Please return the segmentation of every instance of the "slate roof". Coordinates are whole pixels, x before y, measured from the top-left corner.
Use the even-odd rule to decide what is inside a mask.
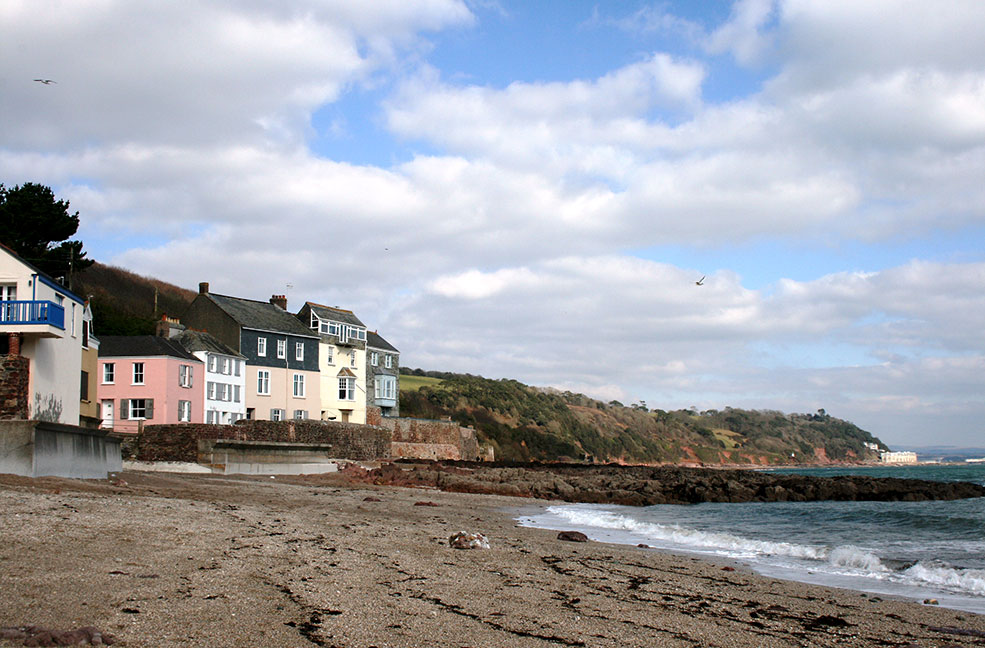
[[[368,347],[399,353],[399,351],[381,336],[375,332],[367,332],[367,338],[366,343]]]
[[[241,358],[247,357],[232,349],[210,334],[204,331],[186,330],[172,339],[180,344],[188,351],[193,353],[197,351],[201,351]]]
[[[206,296],[231,317],[242,327],[252,329],[277,332],[307,337],[318,338],[317,334],[305,326],[293,315],[268,302],[264,302],[209,293]]]
[[[201,361],[186,350],[176,341],[157,336],[147,335],[140,336],[103,336],[99,338],[100,344],[98,352],[98,357],[135,357],[168,356],[201,363]]]
[[[365,328],[365,326],[352,311],[326,306],[310,302],[305,302],[317,316],[323,319],[334,321]]]

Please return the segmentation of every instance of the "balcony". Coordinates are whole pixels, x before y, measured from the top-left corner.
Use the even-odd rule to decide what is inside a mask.
[[[64,307],[51,301],[31,300],[15,300],[11,301],[0,301],[0,333],[14,333],[37,334],[43,337],[53,337],[60,338],[64,336],[65,324],[65,312]]]

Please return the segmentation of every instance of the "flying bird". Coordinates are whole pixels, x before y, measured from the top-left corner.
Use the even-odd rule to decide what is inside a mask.
[[[40,79],[34,79],[35,82],[38,82],[47,85],[54,83],[58,83],[56,81],[49,79],[42,79],[38,78]]]
[[[704,285],[704,282],[705,276],[702,276],[700,280],[699,280],[694,283],[698,286],[700,286]]]

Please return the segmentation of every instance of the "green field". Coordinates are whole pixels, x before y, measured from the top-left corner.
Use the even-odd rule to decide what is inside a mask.
[[[401,374],[399,383],[401,391],[415,391],[424,385],[432,386],[441,384],[443,381],[438,378]]]

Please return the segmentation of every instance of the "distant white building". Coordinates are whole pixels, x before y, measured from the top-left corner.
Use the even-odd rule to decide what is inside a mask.
[[[205,423],[214,424],[231,424],[246,417],[245,392],[245,356],[233,350],[210,334],[202,331],[186,330],[175,337],[176,341],[205,364],[205,377],[202,387],[205,392],[205,408],[204,415]]]
[[[900,451],[896,452],[882,452],[880,455],[880,459],[882,463],[906,464],[917,463],[917,456],[915,452],[909,451]]]

